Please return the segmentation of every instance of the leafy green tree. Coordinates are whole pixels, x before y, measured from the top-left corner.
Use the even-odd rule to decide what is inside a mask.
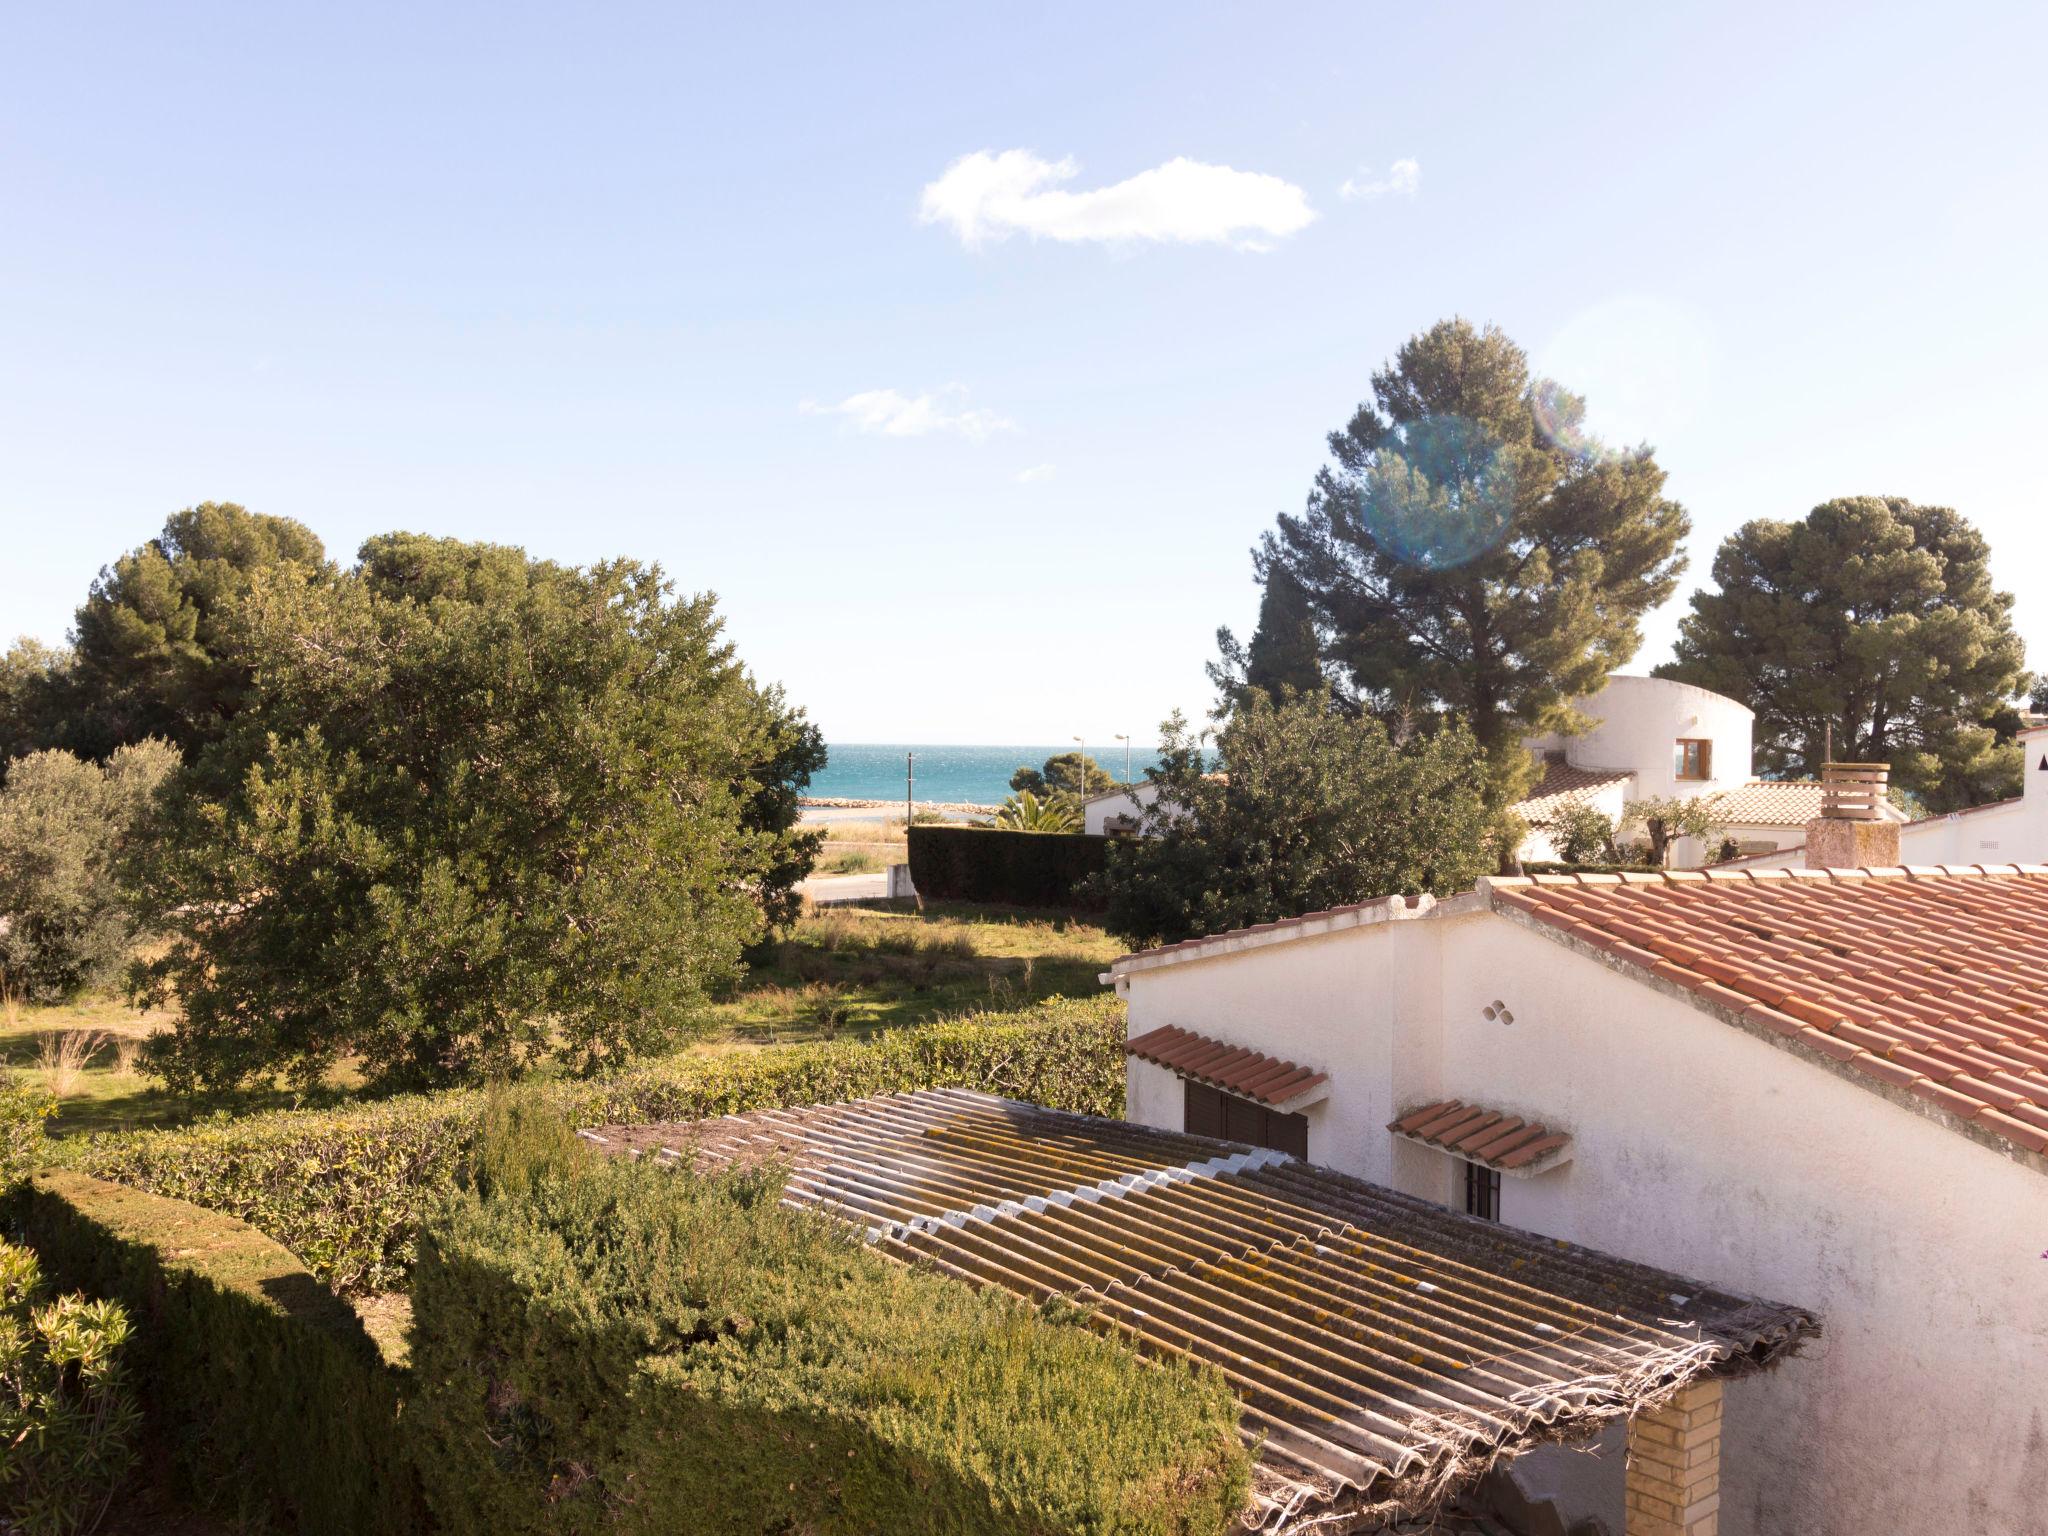
[[[311,573],[323,568],[322,544],[306,527],[290,519],[250,512],[237,504],[208,502],[170,515],[159,535],[102,570],[74,621],[74,679],[79,711],[73,745],[87,756],[103,757],[122,744],[160,736],[187,752],[216,736],[239,707],[250,681],[246,668],[222,656],[223,629],[233,605],[260,571],[286,566]]]
[[[1259,690],[1245,693],[1215,737],[1225,773],[1205,772],[1204,743],[1177,714],[1164,723],[1159,767],[1147,772],[1159,795],[1142,815],[1139,838],[1113,844],[1102,880],[1111,930],[1136,943],[1170,942],[1397,893],[1448,893],[1466,889],[1494,864],[1486,762],[1471,733],[1456,724],[1397,744],[1376,719],[1335,710],[1326,689],[1277,701]]]
[[[2043,677],[2037,681],[2031,700],[2031,709],[2037,715],[2048,715],[2048,677]]]
[[[1993,587],[1984,536],[1956,512],[1895,497],[1849,497],[1823,503],[1798,522],[1761,519],[1748,523],[1721,543],[1712,568],[1717,590],[1696,592],[1681,624],[1675,659],[1654,672],[1732,696],[1755,710],[1756,764],[1769,775],[1817,775],[1830,729],[1836,760],[1890,762],[1894,780],[1937,812],[2018,793],[2019,754],[2011,739],[2020,722],[2011,702],[2028,686],[2023,646],[2011,622],[2012,596]]]
[[[178,764],[177,751],[165,742],[152,741],[121,748],[103,766],[54,749],[31,754],[15,762],[0,796],[0,988],[39,1003],[65,1002],[82,992],[118,984],[138,935],[138,922],[118,879],[118,862],[148,822],[153,795]]]
[[[747,739],[759,739],[758,758],[745,764],[735,786],[746,805],[742,824],[767,840],[772,855],[752,887],[771,931],[787,931],[801,914],[802,897],[795,887],[812,872],[822,845],[822,834],[800,828],[801,798],[813,775],[826,766],[826,747],[820,730],[801,709],[789,704],[781,687],[745,680],[743,688],[752,691],[754,720]],[[396,532],[370,538],[359,551],[359,577],[378,595],[430,605],[438,602],[497,603],[522,589],[529,575],[524,553],[512,548]]]
[[[1030,790],[1022,790],[1007,798],[994,817],[995,825],[1001,829],[1026,832],[1073,833],[1083,830],[1084,819],[1076,803],[1069,797],[1058,794],[1042,799]]]
[[[586,1071],[670,1046],[686,1034],[706,991],[731,979],[766,923],[755,889],[787,851],[756,824],[749,771],[780,754],[764,699],[732,654],[709,596],[677,599],[659,570],[623,560],[570,570],[500,547],[395,537],[371,542],[357,571],[335,580],[289,566],[267,572],[235,608],[223,655],[262,680],[187,777],[219,793],[186,796],[133,863],[135,881],[172,943],[138,978],[140,997],[181,1002],[177,1026],[151,1043],[150,1065],[177,1087],[225,1088],[280,1073],[305,1086],[351,1056],[375,1088],[419,1087],[511,1074],[549,1058]]]
[[[1048,758],[1040,770],[1021,765],[1012,776],[1009,786],[1013,792],[1029,792],[1041,798],[1063,794],[1086,799],[1115,787],[1117,781],[1091,757],[1075,752],[1063,752]]]
[[[1714,802],[1718,796],[1686,797],[1649,797],[1624,803],[1620,831],[1625,834],[1641,829],[1648,865],[1658,869],[1667,867],[1671,849],[1679,839],[1688,837],[1711,843],[1721,826]]]
[[[73,654],[24,635],[0,655],[0,782],[4,782],[8,766],[16,759],[37,751],[71,747],[78,710]]]
[[[1534,773],[1522,737],[1580,727],[1569,701],[1594,691],[1639,648],[1641,616],[1669,596],[1684,565],[1685,511],[1664,495],[1664,474],[1648,446],[1610,452],[1586,434],[1584,401],[1555,384],[1531,378],[1524,353],[1499,331],[1454,318],[1411,339],[1372,381],[1373,399],[1327,440],[1335,462],[1319,471],[1302,516],[1282,515],[1255,555],[1260,581],[1290,580],[1301,589],[1322,644],[1320,660],[1364,708],[1385,718],[1430,722],[1452,714],[1466,722],[1491,762],[1495,804],[1513,800]],[[1276,635],[1274,645],[1289,652],[1299,641]]]

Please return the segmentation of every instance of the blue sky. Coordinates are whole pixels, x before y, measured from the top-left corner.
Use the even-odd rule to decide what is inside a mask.
[[[2040,511],[2048,126],[2035,77],[2048,29],[2042,8],[1808,5],[779,7],[351,5],[10,7],[0,35],[0,629],[58,640],[95,570],[190,502],[225,498],[306,521],[338,555],[391,527],[506,541],[567,562],[630,553],[720,596],[742,654],[844,741],[1008,742],[1140,735],[1173,706],[1200,713],[1216,624],[1248,628],[1256,600],[1246,551],[1279,510],[1297,508],[1337,426],[1402,339],[1453,312],[1503,325],[1621,441],[1651,440],[1696,523],[1689,592],[1732,527],[1866,490],[1955,505],[1987,531],[2038,666],[2048,671],[2048,541]],[[1652,623],[1640,667],[1667,653],[1677,605]]]

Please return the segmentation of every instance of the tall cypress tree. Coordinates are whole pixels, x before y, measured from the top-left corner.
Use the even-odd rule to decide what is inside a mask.
[[[1670,595],[1683,568],[1688,515],[1663,493],[1665,475],[1647,446],[1612,452],[1585,432],[1585,401],[1549,381],[1532,379],[1524,352],[1500,331],[1453,318],[1411,339],[1372,381],[1373,398],[1327,440],[1334,462],[1320,470],[1301,516],[1283,514],[1258,551],[1258,568],[1268,587],[1283,577],[1300,588],[1324,645],[1322,659],[1360,706],[1387,717],[1462,717],[1492,761],[1498,797],[1510,798],[1530,772],[1521,737],[1576,726],[1569,701],[1592,692],[1639,648],[1641,616]]]

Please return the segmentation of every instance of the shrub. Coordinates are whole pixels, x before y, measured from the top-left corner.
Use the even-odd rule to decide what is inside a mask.
[[[233,1218],[64,1171],[41,1174],[13,1195],[11,1216],[60,1283],[119,1303],[138,1326],[131,1354],[144,1412],[144,1441],[183,1495],[243,1520],[266,1521],[304,1536],[366,1536],[415,1532],[421,1527],[416,1486],[397,1431],[399,1374],[383,1361],[353,1312],[280,1246]]]
[[[1080,887],[1105,868],[1108,838],[1072,833],[1032,832],[963,826],[923,826],[910,829],[908,840],[912,880],[920,897],[927,900],[977,902],[1032,907],[1096,910],[1102,903]]]
[[[139,1415],[125,1365],[130,1321],[119,1303],[69,1294],[47,1301],[39,1266],[32,1251],[0,1240],[0,1504],[28,1536],[70,1536],[98,1529],[113,1495],[134,1462],[134,1441]]]
[[[0,1071],[0,1194],[4,1194],[50,1160],[50,1145],[46,1132],[46,1122],[58,1107],[54,1096],[39,1086]]]
[[[39,751],[10,765],[0,794],[0,984],[36,1003],[63,1002],[87,989],[113,986],[120,978],[137,935],[136,922],[116,875],[117,862],[136,834],[157,789],[179,761],[175,749],[159,740],[118,750],[103,767],[58,750]]]
[[[1073,1322],[880,1257],[829,1218],[780,1206],[780,1169],[707,1177],[578,1149],[532,1099],[493,1107],[480,1179],[427,1228],[413,1297],[417,1394],[406,1415],[433,1512],[452,1534],[750,1532],[1026,1534],[1220,1532],[1245,1499],[1249,1472],[1230,1391],[1212,1370],[1154,1364]]]
[[[236,1215],[292,1250],[320,1280],[347,1294],[401,1287],[413,1261],[417,1229],[432,1201],[452,1184],[472,1145],[484,1100],[476,1091],[410,1096],[332,1111],[291,1111],[233,1119],[224,1116],[187,1129],[102,1135],[65,1147],[84,1172]],[[1122,1007],[1112,998],[1053,1001],[1021,1013],[981,1015],[896,1030],[869,1041],[777,1046],[719,1056],[679,1056],[600,1082],[555,1084],[547,1090],[554,1105],[579,1123],[690,1119],[782,1105],[817,1103],[928,1087],[965,1086],[1091,1114],[1120,1115],[1123,1102]]]
[[[1615,826],[1611,819],[1593,805],[1571,804],[1547,822],[1547,830],[1561,862],[1573,865],[1613,863]]]

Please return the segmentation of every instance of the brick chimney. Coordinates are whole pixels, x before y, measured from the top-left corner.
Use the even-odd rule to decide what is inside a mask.
[[[1877,867],[1895,867],[1902,862],[1899,823],[1885,818],[1889,765],[1826,762],[1822,771],[1822,814],[1806,824],[1806,867],[1813,869]]]

